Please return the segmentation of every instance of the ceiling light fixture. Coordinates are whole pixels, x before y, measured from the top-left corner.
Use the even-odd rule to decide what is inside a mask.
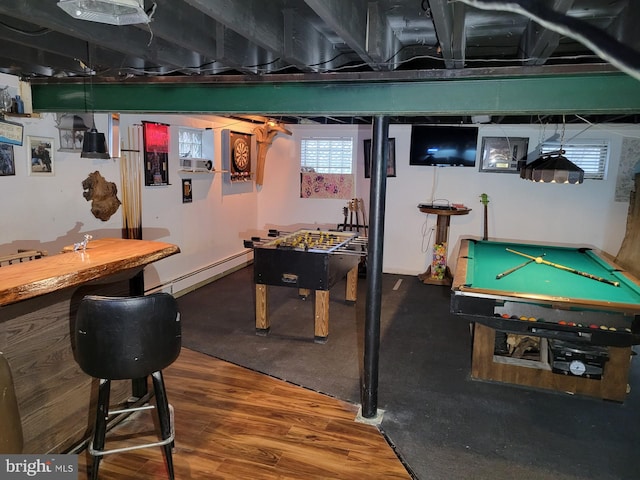
[[[564,156],[565,150],[560,150],[544,154],[534,161],[522,168],[520,174],[522,178],[536,182],[551,183],[560,183],[581,184],[584,180],[584,170],[579,167]]]
[[[567,152],[563,149],[565,129],[565,118],[563,114],[563,124],[559,150],[554,151],[543,154],[538,158],[532,162],[521,167],[520,172],[520,177],[527,180],[544,183],[558,183],[581,184],[584,180],[584,170],[563,155]]]
[[[56,4],[72,17],[79,19],[100,23],[115,25],[119,26],[123,25],[146,24],[151,21],[144,9],[144,0],[61,0]]]
[[[94,123],[92,127],[84,133],[83,144],[81,158],[102,159],[109,159],[111,158],[106,148],[106,139],[104,134],[97,131]]]

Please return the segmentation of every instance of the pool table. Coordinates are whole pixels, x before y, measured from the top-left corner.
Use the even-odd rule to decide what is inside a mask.
[[[473,322],[472,377],[584,394],[622,401],[626,395],[631,346],[640,343],[640,285],[637,279],[622,270],[602,252],[589,247],[501,241],[488,241],[466,238],[461,240],[451,296],[451,312]],[[550,348],[541,349],[540,361],[535,364],[495,354],[495,331],[511,334],[545,339],[544,344],[557,345],[564,342],[575,347],[575,358],[585,351],[606,347],[602,375],[588,376],[579,370],[555,371]]]

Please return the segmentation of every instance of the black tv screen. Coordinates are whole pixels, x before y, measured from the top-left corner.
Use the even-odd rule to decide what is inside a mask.
[[[410,153],[410,165],[443,166],[462,166],[471,167],[475,166],[478,132],[478,128],[473,126],[444,126],[414,125],[412,127]]]

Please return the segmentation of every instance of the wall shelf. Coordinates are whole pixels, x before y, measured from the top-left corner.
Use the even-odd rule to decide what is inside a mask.
[[[206,175],[212,175],[218,173],[228,173],[228,171],[226,170],[215,170],[215,169],[210,171],[196,170],[181,169],[177,171],[180,174],[185,174]]]
[[[4,117],[23,118],[41,118],[41,117],[40,113],[25,113],[21,114],[12,112],[7,112],[3,113]]]

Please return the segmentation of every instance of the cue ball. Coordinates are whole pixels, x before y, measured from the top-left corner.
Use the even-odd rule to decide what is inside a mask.
[[[535,260],[536,263],[541,264],[543,261],[544,260],[540,257],[537,257]]]

